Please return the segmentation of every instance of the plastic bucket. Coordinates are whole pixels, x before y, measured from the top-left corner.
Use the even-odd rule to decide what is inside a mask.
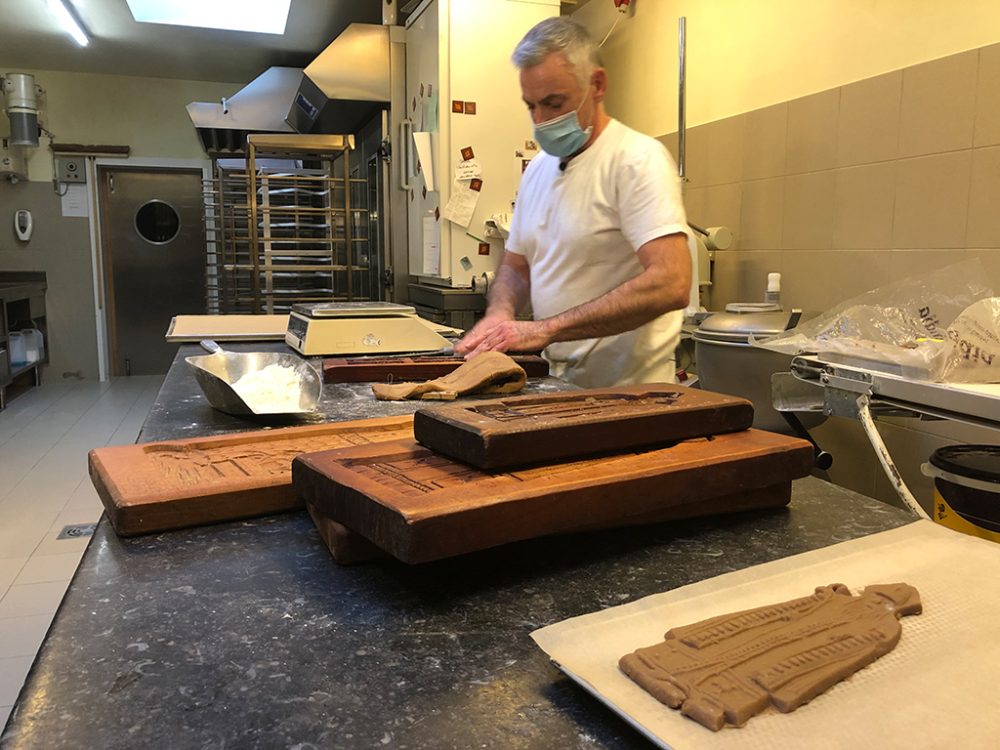
[[[24,335],[20,332],[10,332],[8,337],[10,356],[10,361],[12,365],[19,365],[27,362],[27,350]]]
[[[24,337],[24,341],[26,354],[26,361],[30,363],[38,361],[42,357],[43,351],[43,337],[41,332],[36,329],[22,329],[21,333]]]
[[[921,468],[923,473],[934,480],[934,500],[933,517],[935,521],[947,527],[975,536],[1000,542],[1000,445],[955,445],[937,449]]]

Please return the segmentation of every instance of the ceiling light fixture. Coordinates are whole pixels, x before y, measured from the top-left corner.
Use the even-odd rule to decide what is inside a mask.
[[[89,43],[89,37],[82,24],[76,16],[75,9],[64,0],[46,0],[49,8],[59,21],[64,30],[82,47],[86,47]]]
[[[137,22],[165,24],[217,29],[275,34],[283,34],[286,26],[291,0],[183,0],[126,0],[133,17]]]

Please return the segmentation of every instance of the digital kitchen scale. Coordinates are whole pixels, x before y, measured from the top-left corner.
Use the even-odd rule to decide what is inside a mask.
[[[418,317],[413,306],[384,302],[330,302],[322,303],[294,304],[290,313],[285,338],[287,344],[305,356],[320,356],[350,354],[377,354],[437,351],[450,346],[450,342],[433,330],[430,323]]]

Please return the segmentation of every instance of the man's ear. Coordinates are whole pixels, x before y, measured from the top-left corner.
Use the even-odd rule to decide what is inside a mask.
[[[603,68],[599,67],[593,71],[591,78],[591,84],[593,87],[593,96],[595,102],[602,102],[605,97],[607,89],[607,77],[606,72]]]

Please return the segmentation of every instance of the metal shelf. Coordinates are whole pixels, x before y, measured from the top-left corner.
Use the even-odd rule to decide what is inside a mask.
[[[203,194],[208,241],[208,272],[209,308],[220,313],[281,311],[295,302],[377,300],[381,289],[381,250],[374,241],[381,234],[371,226],[378,215],[377,206],[369,207],[370,184],[356,173],[366,174],[359,164],[352,162],[353,138],[345,136],[301,137],[250,137],[245,165],[227,168],[216,162],[213,179],[204,182]],[[308,168],[256,168],[263,158],[290,158]]]

